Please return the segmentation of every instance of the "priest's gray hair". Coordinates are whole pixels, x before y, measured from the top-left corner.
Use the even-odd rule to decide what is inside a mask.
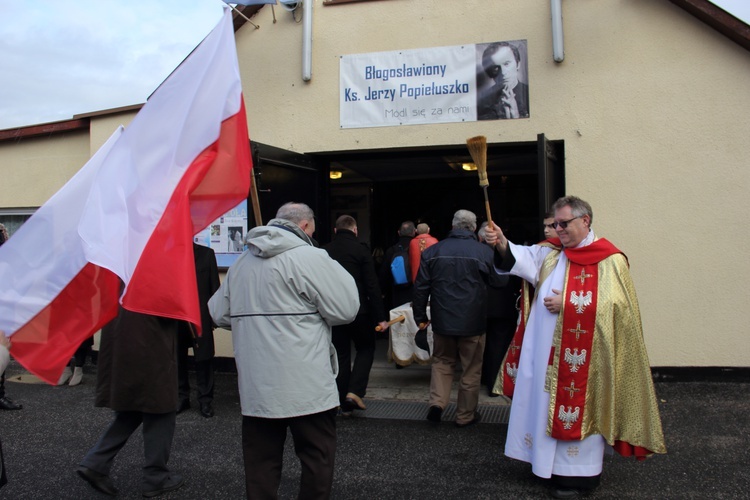
[[[593,212],[590,204],[582,199],[575,196],[566,196],[558,199],[552,206],[552,211],[554,212],[566,206],[569,206],[574,217],[581,217],[585,215],[589,215],[589,224],[593,225]]]
[[[465,229],[474,232],[476,229],[476,216],[473,212],[466,210],[462,209],[455,212],[452,223],[452,227],[455,229]]]
[[[276,214],[276,218],[287,220],[299,225],[303,220],[314,221],[314,214],[311,208],[307,205],[303,203],[293,202],[288,202],[280,207]]]

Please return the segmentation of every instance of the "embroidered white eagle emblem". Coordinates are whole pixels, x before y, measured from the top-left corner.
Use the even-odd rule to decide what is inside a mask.
[[[508,375],[513,381],[515,383],[517,375],[517,364],[515,363],[506,363],[506,372]]]
[[[559,408],[558,419],[564,423],[564,429],[567,430],[571,429],[572,425],[578,420],[580,413],[580,407],[576,406],[574,411],[571,406],[568,406],[567,412],[562,404]]]
[[[578,295],[575,291],[571,291],[570,303],[576,307],[576,311],[578,314],[582,314],[586,306],[590,305],[592,302],[592,293],[593,292],[589,291],[585,293],[582,291]]]
[[[587,350],[583,349],[579,355],[578,348],[574,348],[572,354],[570,348],[566,348],[565,351],[564,358],[565,362],[569,364],[571,373],[576,373],[580,367],[586,362]]]

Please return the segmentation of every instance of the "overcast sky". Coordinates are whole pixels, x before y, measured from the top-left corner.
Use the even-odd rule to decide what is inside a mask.
[[[142,103],[217,23],[222,11],[222,0],[0,0],[0,130],[17,127],[70,119],[75,115]],[[750,25],[750,0],[713,0],[716,4]]]
[[[15,127],[69,119],[74,115],[142,103],[171,72],[213,28],[221,17],[223,1],[216,0],[1,0],[0,8],[0,130]]]

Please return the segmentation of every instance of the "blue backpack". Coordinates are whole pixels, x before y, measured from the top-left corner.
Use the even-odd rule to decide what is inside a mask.
[[[411,272],[409,262],[408,250],[407,252],[400,243],[397,247],[390,265],[391,272],[393,279],[395,285],[411,285]]]

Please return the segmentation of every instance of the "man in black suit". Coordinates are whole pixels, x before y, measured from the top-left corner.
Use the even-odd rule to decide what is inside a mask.
[[[202,333],[200,337],[196,336],[192,326],[186,322],[180,322],[178,337],[178,374],[179,396],[178,413],[190,409],[190,385],[187,367],[188,355],[188,349],[193,347],[197,388],[197,396],[200,412],[203,417],[209,418],[215,416],[212,404],[213,397],[214,375],[213,359],[215,354],[213,332],[214,325],[208,310],[208,301],[220,286],[219,275],[215,254],[211,248],[193,243],[197,282],[201,313]]]
[[[360,308],[354,321],[346,325],[334,326],[332,330],[333,342],[337,352],[339,371],[336,381],[338,389],[342,415],[351,414],[352,410],[362,410],[367,409],[362,399],[365,395],[376,346],[376,334],[374,328],[377,323],[383,331],[388,327],[381,294],[371,254],[366,246],[357,241],[357,224],[355,219],[348,215],[342,215],[336,220],[334,239],[323,248],[354,278],[359,294]],[[353,367],[351,361],[351,342],[355,344],[356,354]]]

